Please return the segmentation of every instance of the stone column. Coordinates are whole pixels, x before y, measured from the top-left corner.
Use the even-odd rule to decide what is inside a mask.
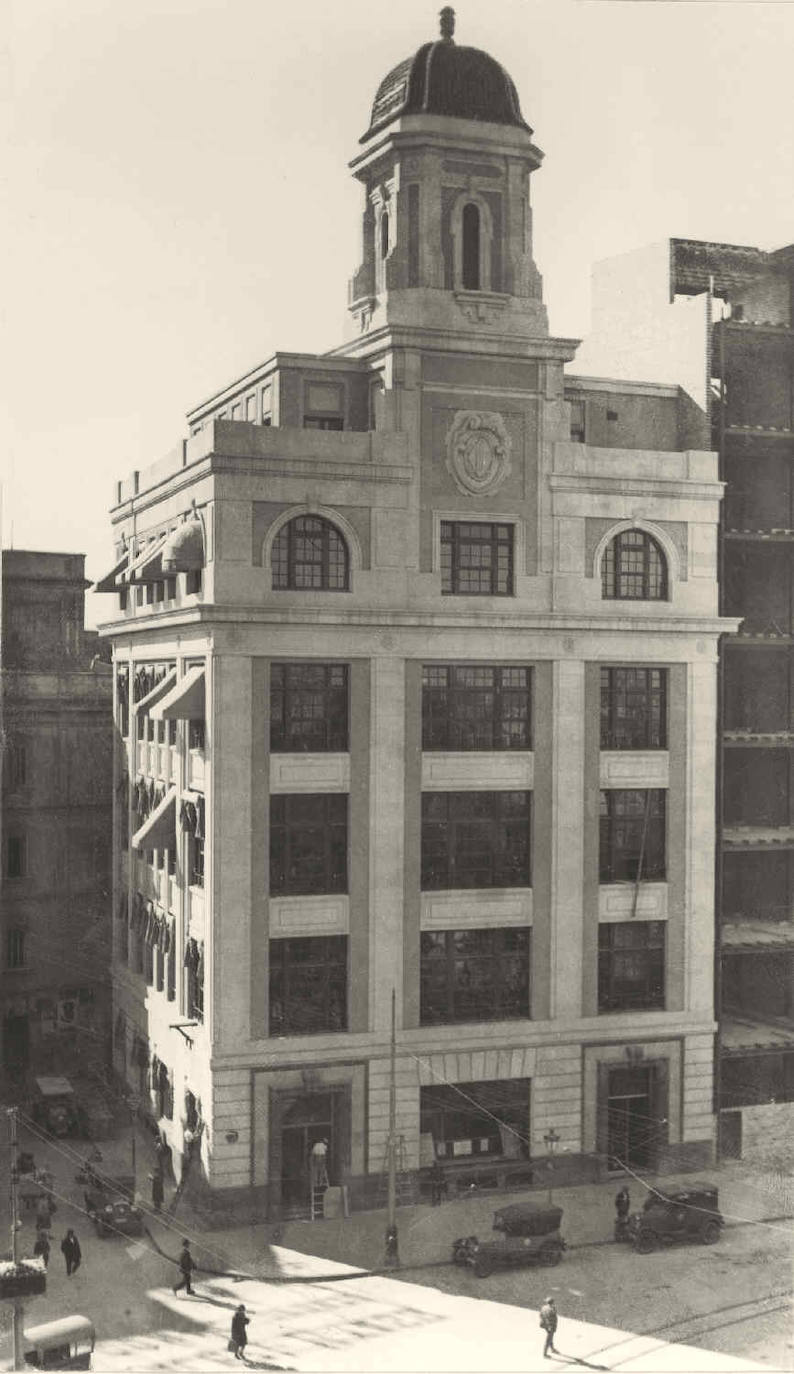
[[[371,809],[369,914],[370,926],[370,1028],[382,1035],[390,1035],[392,987],[396,990],[397,1026],[402,1026],[403,990],[402,986],[403,946],[405,714],[405,664],[400,657],[374,656],[371,660],[371,723],[370,786]]]
[[[554,663],[552,668],[553,744],[551,823],[552,851],[551,878],[551,937],[550,1016],[553,1021],[579,1017],[582,1013],[583,868],[585,704],[585,666],[583,662],[563,660]]]

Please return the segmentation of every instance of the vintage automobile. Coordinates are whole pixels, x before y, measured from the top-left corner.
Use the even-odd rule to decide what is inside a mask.
[[[481,1240],[475,1235],[460,1238],[453,1242],[453,1263],[471,1267],[477,1277],[486,1277],[498,1268],[534,1263],[551,1266],[559,1263],[566,1245],[560,1233],[560,1225],[563,1213],[562,1208],[531,1202],[508,1205],[494,1213],[493,1230],[498,1233],[495,1239]]]
[[[97,1235],[100,1239],[119,1234],[133,1236],[143,1235],[143,1213],[139,1208],[125,1198],[113,1198],[106,1201],[96,1210],[91,1213],[95,1226]]]
[[[718,1241],[724,1222],[718,1207],[718,1189],[708,1184],[688,1187],[669,1192],[656,1191],[648,1197],[642,1210],[633,1214],[628,1221],[628,1236],[637,1253],[648,1253],[662,1245],[695,1240],[710,1246]]]
[[[60,1318],[29,1329],[24,1333],[24,1358],[26,1366],[47,1370],[90,1369],[95,1342],[95,1330],[92,1322],[85,1317],[74,1315]]]
[[[73,1134],[79,1134],[83,1126],[80,1104],[70,1081],[62,1076],[42,1076],[35,1079],[31,1108],[31,1114],[35,1122],[47,1132],[58,1137],[63,1137]]]

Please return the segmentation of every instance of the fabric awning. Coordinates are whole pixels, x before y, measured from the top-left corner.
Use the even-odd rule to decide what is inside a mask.
[[[130,556],[130,549],[125,549],[123,555],[110,571],[105,576],[101,578],[94,584],[93,591],[101,593],[116,593],[118,590],[117,579],[124,571],[128,564]]]
[[[195,667],[188,670],[184,677],[177,682],[150,712],[151,718],[155,720],[175,719],[190,720],[203,720],[205,716],[205,668]]]
[[[162,553],[167,539],[167,535],[162,535],[148,543],[137,555],[121,578],[122,582],[135,584],[156,581],[164,577],[162,565]]]
[[[158,718],[151,709],[173,687],[176,681],[176,669],[173,668],[163,676],[148,694],[135,703],[134,710],[138,712],[150,713],[154,719]]]
[[[205,564],[203,527],[200,520],[194,518],[183,523],[168,536],[162,558],[163,569],[167,574],[201,570]]]
[[[175,849],[176,823],[176,788],[173,787],[134,834],[131,840],[132,847],[138,849]]]

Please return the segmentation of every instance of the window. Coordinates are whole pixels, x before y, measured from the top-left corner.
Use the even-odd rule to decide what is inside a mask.
[[[346,543],[337,529],[327,520],[314,516],[299,516],[290,521],[278,533],[273,543],[271,558],[273,589],[349,591],[349,557]]]
[[[26,876],[27,868],[26,842],[24,838],[11,835],[7,837],[6,860],[6,875],[8,879],[18,879]]]
[[[235,403],[231,409],[231,419],[234,421],[240,421],[242,417],[242,407],[241,403]]]
[[[585,427],[586,413],[584,400],[570,399],[570,438],[572,442],[585,443],[586,439],[586,431]]]
[[[604,923],[599,926],[598,1012],[606,1012],[639,1009],[648,1010],[665,1008],[665,922],[632,922]]]
[[[656,540],[640,529],[628,529],[617,534],[604,551],[602,563],[602,596],[606,599],[663,600],[667,598],[667,568],[665,558]]]
[[[273,894],[294,895],[317,893],[342,893],[347,891],[347,831],[348,797],[346,793],[276,795],[271,798],[270,815],[270,889]]]
[[[272,424],[272,385],[267,385],[262,387],[261,392],[261,422],[263,426],[268,427]]]
[[[202,587],[202,581],[203,573],[201,569],[188,571],[186,574],[186,579],[185,586],[186,594],[200,594]]]
[[[524,791],[464,792],[424,792],[422,798],[421,890],[525,887],[530,885],[530,828],[531,806],[530,793]]]
[[[197,750],[203,753],[205,750],[205,719],[190,719],[188,722],[188,746],[190,750]]]
[[[524,1018],[529,1017],[529,929],[522,927],[509,927],[501,929],[474,929],[421,932],[420,1019],[422,1025]]]
[[[518,1159],[529,1158],[529,1129],[530,1079],[503,1080],[439,1084],[420,1088],[420,1131],[423,1136],[432,1135],[435,1158],[464,1162],[470,1157],[487,1155]]]
[[[270,969],[269,986],[269,1035],[306,1034],[347,1030],[347,936],[341,936],[270,940],[269,948]]]
[[[246,398],[246,421],[250,423],[255,422],[256,418],[257,401],[255,395],[251,395]]]
[[[442,521],[440,531],[441,553],[441,589],[443,595],[513,595],[513,525]]]
[[[753,1053],[742,1055],[723,1055],[721,1063],[721,1104],[723,1108],[728,1108],[794,1101],[794,1049],[789,1051]]]
[[[25,950],[26,934],[24,930],[18,929],[10,929],[7,934],[6,963],[9,970],[25,968]]]
[[[189,1019],[202,1022],[204,1018],[204,944],[190,937],[186,944],[184,957],[186,1012]]]
[[[470,202],[463,207],[462,216],[462,285],[464,290],[480,290],[480,212],[477,205]]]
[[[470,666],[441,666],[425,665],[422,671],[422,746],[424,750],[502,750],[531,748],[530,668],[524,667],[474,665]]]
[[[389,218],[388,213],[384,211],[381,216],[380,225],[380,251],[382,259],[387,257],[389,250]]]
[[[7,786],[11,789],[22,788],[28,781],[28,769],[27,748],[25,744],[17,740],[8,744],[5,757],[5,766]]]
[[[347,664],[304,663],[273,663],[270,672],[270,747],[273,752],[340,752],[349,749],[349,677]]]
[[[191,886],[204,887],[205,863],[204,839],[191,834],[189,838],[189,882]]]
[[[632,790],[602,790],[600,799],[600,883],[664,880],[666,873],[665,839],[666,795],[663,789],[636,789]]]
[[[309,430],[328,431],[344,431],[344,419],[340,416],[308,416],[304,418],[303,427]]]
[[[631,749],[641,750],[666,748],[666,700],[667,670],[650,668],[601,668],[601,727],[600,748],[608,750]]]

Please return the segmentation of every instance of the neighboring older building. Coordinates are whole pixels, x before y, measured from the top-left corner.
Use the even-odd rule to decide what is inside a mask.
[[[2,754],[2,791],[0,795],[0,949],[0,1026],[3,1073],[18,1083],[36,1072],[75,1072],[105,1063],[109,1029],[110,947],[108,924],[111,891],[112,679],[110,665],[97,661],[101,646],[96,633],[84,630],[84,555],[3,550],[0,554],[0,746]]]
[[[675,239],[599,265],[596,273],[594,327],[586,352],[614,368],[633,367],[643,375],[687,382],[711,407],[713,447],[720,452],[720,475],[726,486],[721,546],[722,610],[742,619],[740,634],[723,642],[721,658],[722,735],[720,803],[721,839],[718,892],[719,985],[721,1000],[717,1093],[723,1153],[791,1163],[794,1125],[794,561],[794,483],[794,244],[771,252],[744,245]]]
[[[219,1202],[272,1216],[316,1209],[309,1158],[324,1139],[329,1183],[347,1187],[351,1207],[382,1201],[389,1126],[392,993],[396,1003],[396,1110],[400,1169],[413,1181],[438,1157],[453,1187],[546,1184],[549,1174],[535,1162],[557,1146],[559,1177],[599,1176],[623,1164],[666,1169],[712,1158],[714,772],[717,638],[717,524],[721,491],[702,413],[679,388],[563,377],[577,343],[550,336],[532,246],[529,180],[541,161],[509,77],[488,54],[455,45],[447,29],[382,81],[352,170],[364,187],[363,263],[351,282],[354,340],[326,355],[278,354],[189,413],[190,434],[168,458],[118,484],[113,513],[117,561],[99,587],[116,598],[109,623],[130,803],[117,814],[114,919],[115,1065],[120,1076],[143,1092],[177,1159],[192,1153]]]

